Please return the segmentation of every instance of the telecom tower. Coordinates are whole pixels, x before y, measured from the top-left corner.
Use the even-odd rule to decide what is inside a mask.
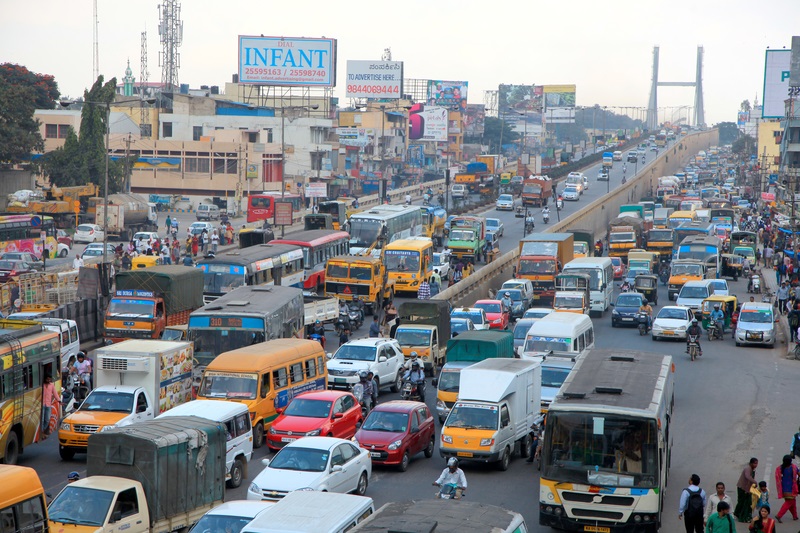
[[[98,79],[99,75],[99,28],[98,11],[97,0],[94,0],[93,5],[93,79],[92,83]]]
[[[183,24],[180,18],[180,12],[181,6],[177,0],[164,0],[164,3],[158,6],[159,14],[159,32],[162,49],[159,56],[159,64],[162,68],[162,90],[169,92],[178,88],[179,84],[178,71],[180,67],[180,55],[177,49],[182,45],[183,29]]]
[[[147,83],[149,79],[149,73],[147,63],[148,59],[147,54],[147,31],[142,31],[141,36],[140,65],[140,83],[139,87],[140,107],[140,136],[147,138],[151,137],[151,133],[149,107],[144,103],[147,96]]]
[[[650,95],[647,113],[647,127],[651,130],[657,128],[659,123],[658,118],[657,88],[660,86],[684,86],[695,87],[694,110],[694,121],[695,125],[701,125],[705,124],[702,80],[703,58],[703,46],[697,46],[696,77],[694,82],[662,82],[658,80],[659,57],[659,46],[653,47],[653,56],[652,79]]]

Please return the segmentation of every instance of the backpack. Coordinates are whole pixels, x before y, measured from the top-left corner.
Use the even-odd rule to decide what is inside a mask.
[[[800,456],[800,433],[796,433],[794,436],[793,440],[792,449],[792,455],[796,457]]]
[[[699,488],[697,491],[692,491],[686,488],[685,491],[689,493],[686,506],[686,509],[684,513],[686,517],[693,518],[702,517],[704,513],[704,506],[703,497]]]

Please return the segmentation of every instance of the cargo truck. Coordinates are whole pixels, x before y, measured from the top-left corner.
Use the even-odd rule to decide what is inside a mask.
[[[457,216],[451,220],[450,227],[448,231],[448,241],[447,246],[451,253],[451,259],[457,258],[476,263],[482,252],[484,247],[486,236],[486,223],[484,217],[472,216]]]
[[[94,355],[94,388],[76,411],[69,414],[63,419],[58,432],[60,457],[65,460],[71,460],[76,453],[86,453],[88,438],[94,433],[106,431],[115,427],[123,427],[149,420],[170,409],[192,400],[192,377],[193,351],[191,343],[154,340],[128,340],[114,345],[98,348]]]
[[[530,452],[534,419],[539,415],[541,402],[541,362],[532,360],[508,359],[486,359],[462,370],[458,398],[442,427],[439,452],[443,458],[456,457],[460,460],[496,463],[500,470],[507,470],[514,455],[527,457]]]
[[[568,229],[567,232],[574,234],[574,258],[585,257],[590,257],[594,256],[595,248],[594,232],[592,230],[584,229]]]
[[[498,173],[500,167],[499,162],[500,156],[496,154],[492,155],[488,154],[486,155],[480,155],[476,156],[477,163],[482,163],[486,165],[487,171],[490,174],[494,174]]]
[[[460,386],[460,374],[463,369],[485,359],[500,358],[514,358],[513,333],[506,331],[474,330],[467,331],[448,341],[447,346],[447,361],[440,371],[438,377],[434,379],[432,383],[437,389],[437,397],[436,408],[439,421],[443,423],[457,399]]]
[[[627,216],[621,215],[609,223],[609,244],[608,255],[611,257],[619,257],[626,262],[629,250],[643,248],[643,240],[642,236],[644,221],[640,218],[632,216]]]
[[[470,193],[477,193],[481,187],[487,183],[491,175],[486,164],[482,162],[468,164],[464,173],[459,173],[454,176],[454,183],[464,185]]]
[[[158,230],[158,214],[156,210],[156,205],[135,194],[125,193],[118,193],[108,196],[108,206],[103,205],[103,198],[93,199],[95,214],[95,223],[103,226],[103,218],[107,216],[107,228],[108,238],[114,237],[127,242],[131,241],[135,232],[144,231],[150,231],[154,232]]]
[[[123,271],[116,274],[116,292],[110,301],[105,314],[105,338],[113,342],[129,338],[160,339],[166,326],[186,324],[192,311],[203,306],[204,275],[200,269],[176,265],[158,265],[146,269]]]
[[[552,180],[547,176],[531,176],[523,181],[522,190],[522,202],[523,206],[528,205],[538,207],[545,206],[553,195]]]
[[[544,233],[527,235],[519,244],[519,257],[513,278],[531,279],[533,285],[535,306],[552,305],[555,292],[555,277],[574,256],[574,236],[570,233]]]
[[[433,376],[436,368],[440,368],[444,365],[447,346],[450,338],[450,317],[449,302],[445,300],[432,300],[403,302],[400,306],[398,312],[400,323],[395,334],[395,338],[399,343],[407,361],[413,352],[423,361],[425,372],[429,375]]]
[[[383,308],[384,302],[393,300],[394,294],[394,280],[389,281],[385,266],[381,258],[367,255],[346,255],[331,257],[326,264],[325,289],[325,296],[334,296],[341,300],[350,301],[358,297],[365,305],[367,315],[371,316]]]
[[[603,155],[602,160],[602,164],[603,168],[610,169],[613,167],[613,152],[604,152]]]
[[[168,419],[147,421],[135,426],[94,433],[89,441],[86,478],[66,485],[49,506],[49,528],[50,532],[101,533],[156,533],[185,532],[207,512],[224,502],[226,462],[226,433],[224,424],[197,417],[174,417]]]

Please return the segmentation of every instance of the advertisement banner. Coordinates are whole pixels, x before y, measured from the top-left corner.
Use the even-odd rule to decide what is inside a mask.
[[[761,194],[761,199],[765,201],[775,201],[775,193],[763,192]]]
[[[339,143],[346,146],[353,146],[362,147],[370,144],[370,137],[375,133],[372,129],[349,127],[340,127],[335,129],[339,139]]]
[[[398,99],[402,96],[403,69],[403,62],[393,61],[347,60],[346,89],[346,98],[365,98]]]
[[[258,178],[258,165],[256,164],[252,164],[248,163],[246,169],[246,178],[250,179],[257,178]]]
[[[427,91],[427,104],[445,106],[452,108],[456,107],[461,110],[466,110],[468,93],[468,81],[463,81],[428,80]]]
[[[574,108],[576,101],[575,95],[576,93],[576,85],[545,85],[543,88],[545,109],[554,108]]]
[[[547,124],[564,123],[575,123],[575,108],[548,108],[545,112],[545,121]]]
[[[785,100],[789,98],[789,84],[791,61],[791,50],[766,50],[762,113],[762,118],[782,118],[785,114]]]
[[[336,83],[336,40],[324,38],[267,37],[261,36],[245,36],[239,35],[238,62],[239,83],[250,84],[284,86],[311,86],[334,87]]]
[[[327,183],[305,183],[305,196],[309,198],[327,198]]]
[[[291,201],[281,201],[279,200],[275,202],[274,219],[274,225],[291,225],[293,222],[293,207]]]
[[[523,122],[523,116],[527,117],[527,121],[541,124],[542,120],[543,104],[543,95],[542,86],[526,85],[514,85],[500,84],[498,94],[498,106],[500,118],[512,126],[518,122]]]
[[[410,166],[421,168],[425,163],[425,150],[423,145],[419,144],[408,144],[408,150],[406,153],[406,158]]]
[[[464,134],[469,137],[475,137],[484,135],[485,116],[485,106],[482,104],[468,104],[465,112],[463,116],[464,130]]]
[[[740,129],[744,127],[746,123],[750,121],[750,116],[749,112],[741,111],[739,111],[737,117],[737,124]]]
[[[409,139],[414,140],[444,142],[448,140],[448,109],[443,107],[427,107],[423,104],[415,104],[409,112]]]

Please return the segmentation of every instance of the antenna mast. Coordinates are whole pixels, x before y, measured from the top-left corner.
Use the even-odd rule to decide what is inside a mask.
[[[99,30],[98,9],[97,0],[93,0],[93,83],[98,79],[99,75]]]
[[[182,45],[183,29],[183,24],[180,18],[181,4],[176,0],[164,0],[164,3],[158,6],[159,14],[159,32],[162,48],[159,58],[159,64],[162,68],[162,90],[171,91],[179,87],[178,71],[180,66],[180,55],[177,49]]]

